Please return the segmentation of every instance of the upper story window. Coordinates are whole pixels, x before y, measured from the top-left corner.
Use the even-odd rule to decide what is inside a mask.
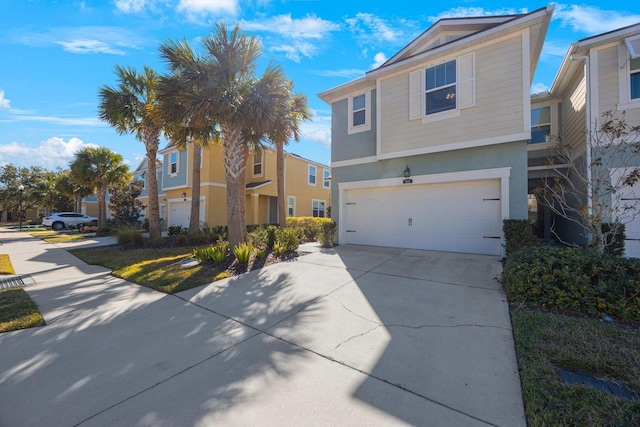
[[[551,134],[551,114],[549,105],[544,107],[536,108],[531,109],[531,138],[529,142],[531,144],[548,142]]]
[[[261,176],[263,173],[263,152],[261,151],[256,151],[254,152],[253,161],[253,176]]]
[[[349,116],[348,119],[348,134],[356,133],[359,132],[371,130],[370,92],[366,92],[355,96],[349,96],[348,101]]]
[[[146,173],[143,172],[139,177],[139,179],[138,179],[142,184],[142,189],[145,189],[146,185]]]
[[[459,115],[461,109],[475,106],[475,53],[469,53],[448,61],[430,65],[424,68],[411,72],[409,76],[409,86],[410,97],[409,101],[410,119],[412,120],[421,118],[424,123],[443,118],[453,117]]]
[[[456,108],[456,61],[452,60],[434,67],[427,68],[425,72],[425,115],[433,114],[444,111]]]
[[[330,171],[326,170],[323,170],[323,187],[326,188],[330,188],[330,180],[329,182],[330,175]]]
[[[308,184],[311,185],[316,185],[316,176],[317,170],[315,166],[311,165],[309,165],[308,172]]]
[[[178,161],[179,157],[177,151],[173,151],[175,152],[171,152],[169,156],[170,160],[169,165],[169,174],[172,175],[176,175],[178,172]]]
[[[630,99],[640,99],[640,57],[630,59]]]

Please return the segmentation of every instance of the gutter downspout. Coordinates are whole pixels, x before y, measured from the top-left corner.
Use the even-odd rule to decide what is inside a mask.
[[[587,203],[588,215],[591,216],[593,212],[593,199],[592,176],[591,161],[592,163],[592,153],[590,140],[593,136],[593,124],[591,118],[591,98],[590,83],[591,85],[590,56],[571,55],[572,60],[584,60],[585,88],[585,92],[587,131],[586,148],[585,152],[586,162],[586,167],[587,191],[592,194],[588,194]],[[589,244],[593,241],[593,236],[589,236]]]

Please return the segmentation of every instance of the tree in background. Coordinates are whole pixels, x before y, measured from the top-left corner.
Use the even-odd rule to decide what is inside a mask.
[[[158,193],[157,170],[157,157],[159,146],[159,137],[163,126],[158,116],[157,107],[156,87],[158,82],[158,74],[152,69],[145,66],[143,72],[139,73],[133,68],[116,66],[116,74],[118,78],[118,87],[104,86],[99,90],[99,115],[100,119],[112,125],[120,134],[129,133],[135,134],[136,138],[144,143],[145,147],[148,166],[148,186],[149,202],[148,213],[150,240],[155,241],[161,239]]]
[[[82,212],[82,199],[94,193],[94,189],[88,186],[81,184],[79,178],[75,177],[71,170],[64,170],[59,173],[56,188],[60,194],[64,195],[72,199],[72,207],[67,209],[61,209],[59,206],[55,208],[55,211],[71,210],[77,212]]]
[[[280,227],[286,227],[286,215],[284,178],[284,146],[291,139],[297,142],[300,138],[300,122],[311,119],[311,114],[307,104],[307,98],[301,94],[291,94],[291,90],[294,84],[290,81],[284,81],[283,93],[289,94],[281,99],[282,103],[278,107],[273,125],[268,129],[267,134],[268,139],[276,146],[277,154],[276,166],[277,172],[277,196],[278,218]]]
[[[127,182],[132,178],[128,166],[122,163],[123,158],[120,154],[113,152],[107,148],[103,147],[86,147],[76,152],[76,158],[70,165],[72,173],[77,182],[82,185],[94,188],[98,201],[98,226],[103,228],[106,224],[106,197],[109,186]]]
[[[607,246],[616,244],[615,236],[621,231],[623,225],[635,219],[640,213],[640,189],[634,191],[633,185],[640,183],[640,126],[631,126],[626,123],[624,112],[618,113],[609,111],[603,114],[600,121],[594,121],[593,132],[586,132],[587,156],[581,147],[574,147],[555,137],[556,144],[549,156],[548,161],[554,173],[552,177],[545,178],[543,188],[536,189],[538,196],[557,215],[578,226],[584,236],[597,251],[604,252]],[[563,243],[573,246],[578,246],[573,242],[565,241],[552,229],[555,236]],[[629,197],[629,192],[636,193],[636,197]]]
[[[140,213],[143,209],[143,204],[136,198],[141,194],[143,187],[143,181],[132,181],[132,182],[116,184],[109,187],[110,194],[109,207],[113,213],[114,221],[119,225],[124,225],[131,224],[139,219]]]

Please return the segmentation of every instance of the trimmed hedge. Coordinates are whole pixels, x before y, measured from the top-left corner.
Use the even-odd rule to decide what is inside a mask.
[[[502,281],[511,303],[520,307],[540,308],[568,314],[594,316],[608,315],[622,321],[640,321],[640,259],[629,259],[576,248],[542,247],[528,247],[510,254],[505,263]]]
[[[514,252],[519,249],[526,247],[535,246],[537,245],[537,240],[534,234],[531,222],[526,220],[507,219],[503,221],[503,229],[505,240],[505,245],[504,245],[507,255]]]
[[[322,228],[324,223],[332,223],[332,220],[329,218],[317,217],[311,217],[307,216],[303,217],[286,217],[286,227],[300,227],[303,229],[305,240],[316,240],[317,235]]]

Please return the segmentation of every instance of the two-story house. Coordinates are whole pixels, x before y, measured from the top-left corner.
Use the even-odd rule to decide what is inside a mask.
[[[554,215],[550,208],[535,198],[534,189],[542,185],[543,178],[551,174],[547,159],[555,135],[560,138],[576,152],[575,162],[583,162],[585,174],[593,174],[575,182],[593,182],[593,176],[608,178],[615,181],[621,174],[626,175],[630,169],[640,166],[640,157],[612,158],[602,162],[609,170],[603,174],[596,170],[587,171],[586,165],[594,163],[593,159],[603,158],[607,153],[598,152],[598,144],[594,144],[594,137],[602,121],[602,114],[608,111],[620,113],[624,111],[627,126],[640,126],[640,23],[577,41],[570,45],[554,81],[549,91],[532,97],[531,103],[532,131],[528,149],[529,195],[531,217],[538,225],[541,237],[552,238],[551,227],[561,240],[570,243],[587,244],[587,238],[579,227],[559,215]],[[625,251],[627,256],[640,257],[640,216],[626,224],[626,240]],[[628,206],[634,206],[640,197],[640,192],[637,186],[623,188],[616,195],[610,195]],[[611,203],[614,214],[609,220],[616,221],[614,201],[601,200],[604,204]],[[590,209],[588,197],[584,197],[578,202]],[[553,168],[559,169],[567,165],[555,164]]]
[[[159,188],[161,217],[165,218],[168,226],[188,226],[190,217],[192,168],[196,166],[201,168],[200,208],[199,223],[214,226],[226,224],[226,189],[225,172],[223,164],[223,147],[219,145],[212,145],[203,150],[201,165],[193,165],[193,145],[189,144],[184,151],[170,145],[159,152],[163,156],[162,167],[162,184]],[[331,171],[329,167],[290,153],[285,153],[285,178],[286,216],[307,216],[328,217],[330,203],[330,179]],[[276,151],[268,146],[261,150],[253,152],[248,160],[246,170],[246,224],[278,224]]]
[[[338,243],[358,244],[490,254],[502,254],[502,220],[527,218],[527,142],[531,137],[530,86],[553,10],[553,5],[525,14],[468,18],[441,19],[381,66],[369,72],[363,77],[318,94],[332,108],[332,218],[338,223]]]

